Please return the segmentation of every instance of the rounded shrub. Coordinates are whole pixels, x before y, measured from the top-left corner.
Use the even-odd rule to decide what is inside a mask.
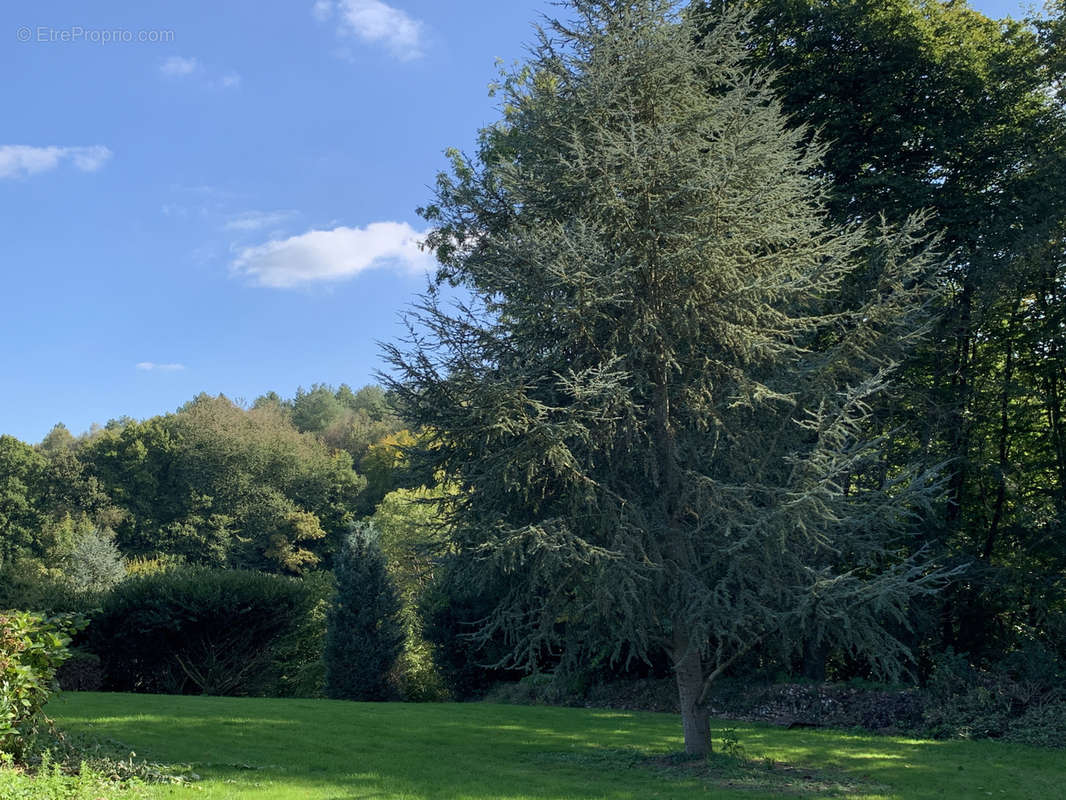
[[[0,566],[0,608],[25,610],[46,614],[75,613],[88,614],[100,604],[100,592],[78,590],[60,570],[46,567],[42,562],[34,559],[23,559],[12,562],[8,562]]]
[[[56,680],[60,688],[65,691],[99,691],[103,685],[103,672],[101,659],[95,654],[79,648],[71,648],[68,660],[63,663],[56,672]]]
[[[108,595],[89,632],[89,648],[103,659],[106,689],[178,694],[265,695],[277,681],[275,662],[276,650],[303,626],[314,605],[313,596],[300,580],[250,571],[186,567],[128,578]]]

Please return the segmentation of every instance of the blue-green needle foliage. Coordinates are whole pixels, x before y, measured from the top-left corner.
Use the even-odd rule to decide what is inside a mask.
[[[397,593],[387,573],[385,559],[369,524],[353,528],[344,542],[335,566],[337,593],[327,618],[328,628],[324,652],[327,696],[336,699],[363,700],[385,700],[393,694],[389,681],[389,674],[402,651],[405,634],[400,616],[401,606]]]
[[[438,283],[463,286],[472,300],[454,309],[431,290],[413,321],[411,340],[388,351],[398,376],[392,386],[414,424],[429,432],[421,464],[460,488],[449,514],[456,551],[468,566],[470,583],[503,573],[507,592],[480,632],[510,637],[518,663],[533,663],[545,653],[589,644],[618,658],[666,652],[676,668],[688,751],[706,753],[709,683],[753,647],[788,654],[807,641],[829,639],[892,673],[906,666],[907,650],[895,635],[914,595],[934,590],[941,575],[906,554],[906,534],[935,494],[935,474],[917,460],[888,474],[877,469],[883,444],[870,423],[875,400],[890,386],[895,365],[921,335],[939,261],[915,217],[896,227],[834,224],[829,218],[821,148],[805,130],[790,127],[765,77],[746,67],[740,16],[694,20],[666,0],[610,3],[573,0],[570,21],[549,24],[527,64],[503,77],[503,119],[482,132],[476,157],[454,153],[452,171],[438,178],[437,197],[423,212],[434,228],[427,241],[440,262]]]

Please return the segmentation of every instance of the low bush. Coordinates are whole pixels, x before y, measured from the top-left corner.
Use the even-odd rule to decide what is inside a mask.
[[[99,656],[86,650],[76,647],[71,649],[69,659],[58,668],[56,675],[56,679],[60,688],[65,691],[99,691],[103,685],[103,672],[101,660]]]
[[[444,702],[450,700],[451,696],[435,665],[432,648],[420,635],[420,631],[414,631],[408,626],[406,642],[394,668],[390,683],[396,687],[402,700],[409,702]]]
[[[126,560],[126,571],[129,576],[140,576],[164,572],[184,566],[186,562],[184,556],[166,553],[160,553],[152,555],[140,555]]]
[[[72,615],[63,615],[50,618],[39,614],[16,612],[0,612],[0,751],[21,760],[42,721],[42,709],[56,687],[55,682],[56,671],[69,656],[67,645],[79,621]]]
[[[1039,642],[1029,642],[997,663],[982,669],[971,665],[966,656],[949,651],[936,660],[926,692],[925,732],[936,738],[1002,738],[1028,744],[1066,747],[1066,692],[1063,688],[1063,667],[1056,657]]]
[[[117,586],[107,597],[89,632],[89,648],[103,659],[106,689],[178,694],[269,695],[280,679],[275,661],[283,644],[305,624],[315,604],[311,591],[298,579],[249,571],[186,567],[132,577]]]
[[[751,685],[732,679],[712,689],[711,703],[717,713],[742,719],[763,720],[780,724],[843,728],[862,728],[879,732],[913,730],[921,725],[924,701],[920,691],[908,689],[814,683],[778,683],[766,685]]]
[[[49,761],[46,756],[43,764],[31,772],[17,770],[0,760],[0,796],[7,800],[113,800],[142,798],[143,794],[134,782],[117,780],[87,764],[82,765],[74,771],[62,764]]]
[[[585,705],[591,707],[602,707],[660,712],[679,713],[678,694],[675,680],[671,678],[644,678],[615,682],[601,683],[590,686],[585,693]]]
[[[934,738],[998,738],[1006,732],[1012,704],[1011,699],[1003,691],[997,676],[981,672],[971,665],[965,655],[949,652],[936,658],[926,691],[928,703],[925,712],[926,733]]]
[[[1029,745],[1061,748],[1066,747],[1066,702],[1059,701],[1031,707],[1012,721],[1003,737],[1006,740]]]
[[[875,731],[915,730],[921,727],[924,701],[920,691],[807,683],[764,683],[728,678],[715,683],[709,696],[715,716],[788,725],[845,728],[863,728]],[[578,694],[552,674],[531,675],[519,681],[496,684],[485,696],[487,701],[525,705],[559,705],[678,713],[677,685],[672,678],[620,680],[594,684]]]
[[[552,674],[538,673],[525,676],[517,681],[501,681],[490,687],[483,695],[484,702],[518,705],[548,705],[578,707],[585,705],[584,698],[566,691]]]
[[[101,593],[80,590],[58,569],[46,567],[41,561],[34,559],[22,559],[5,563],[0,569],[0,608],[15,609],[50,614],[69,612],[86,613],[100,604]]]

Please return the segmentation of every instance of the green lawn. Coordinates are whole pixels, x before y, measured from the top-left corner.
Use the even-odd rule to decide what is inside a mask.
[[[63,695],[48,706],[49,713],[66,729],[122,742],[150,761],[188,764],[204,779],[188,787],[152,786],[150,798],[231,798],[253,800],[389,800],[435,798],[482,800],[630,798],[764,798],[788,796],[870,798],[1029,798],[1039,800],[1066,798],[1066,753],[991,742],[933,742],[809,730],[787,731],[766,726],[728,723],[751,761],[749,767],[729,758],[714,759],[711,766],[674,763],[663,755],[680,749],[680,725],[673,715],[480,704],[361,704],[345,702],[79,693]]]

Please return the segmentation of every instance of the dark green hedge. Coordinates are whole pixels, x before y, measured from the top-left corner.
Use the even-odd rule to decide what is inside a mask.
[[[193,567],[130,578],[115,588],[104,600],[103,607],[89,630],[89,648],[102,658],[106,688],[113,690],[181,694],[253,695],[272,694],[279,679],[276,655],[305,628],[316,598],[301,580],[257,572]]]

